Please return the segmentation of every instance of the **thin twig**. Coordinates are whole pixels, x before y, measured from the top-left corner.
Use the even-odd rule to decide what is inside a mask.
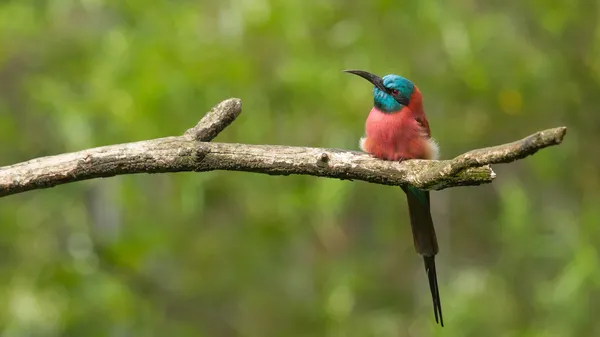
[[[516,142],[470,151],[451,160],[434,161],[422,160],[409,160],[402,162],[392,162],[379,160],[361,152],[337,149],[222,143],[207,143],[235,119],[241,111],[241,100],[229,99],[218,104],[193,128],[187,130],[183,136],[171,137],[93,148],[77,152],[39,158],[25,162],[0,168],[0,197],[37,189],[46,188],[77,181],[125,174],[224,170],[253,172],[274,175],[288,175],[295,174],[363,181],[388,185],[409,185],[428,190],[439,190],[451,187],[477,185],[491,182],[496,177],[489,164],[505,163],[524,158],[543,148],[561,143],[566,133],[566,127],[544,130]]]

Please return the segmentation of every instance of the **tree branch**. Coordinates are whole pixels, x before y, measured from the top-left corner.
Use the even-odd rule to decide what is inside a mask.
[[[188,130],[184,133],[184,137],[193,140],[204,142],[208,142],[213,139],[239,116],[242,108],[241,99],[232,98],[222,102],[214,107],[198,122],[196,126]]]
[[[286,175],[295,174],[363,181],[388,185],[409,185],[428,190],[439,190],[451,187],[478,185],[490,182],[496,177],[489,164],[513,162],[531,155],[543,148],[561,143],[566,133],[566,127],[544,130],[512,143],[470,151],[451,160],[434,161],[424,160],[409,160],[402,162],[394,162],[379,160],[361,152],[337,149],[222,143],[206,143],[215,137],[241,113],[241,100],[233,98],[219,103],[194,127],[186,131],[184,135],[88,149],[82,151],[39,158],[13,165],[0,167],[0,197],[77,181],[125,174],[224,170],[253,172],[274,175]]]

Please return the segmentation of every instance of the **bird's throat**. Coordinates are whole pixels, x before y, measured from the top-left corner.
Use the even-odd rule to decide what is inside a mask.
[[[394,101],[394,102],[389,104],[384,102],[381,102],[375,99],[374,104],[374,108],[378,110],[380,113],[387,114],[393,114],[398,113],[402,110],[404,106],[401,105]],[[397,103],[395,104],[392,103]]]

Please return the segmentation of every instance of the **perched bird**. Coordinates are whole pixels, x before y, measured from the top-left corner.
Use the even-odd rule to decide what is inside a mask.
[[[377,158],[393,161],[401,161],[407,159],[437,159],[439,151],[438,145],[431,137],[430,128],[424,112],[422,95],[419,89],[412,82],[405,78],[394,74],[387,75],[382,78],[368,72],[359,70],[344,70],[346,72],[360,76],[373,84],[374,106],[371,110],[366,122],[366,135],[360,139],[360,146],[362,150]],[[406,193],[415,249],[423,258],[432,296],[435,319],[443,328],[443,319],[435,263],[435,256],[438,252],[438,245],[435,231],[430,211],[430,198],[429,191],[420,190],[411,186],[402,186],[402,190]]]

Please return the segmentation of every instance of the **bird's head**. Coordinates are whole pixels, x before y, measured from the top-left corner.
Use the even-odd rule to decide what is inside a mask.
[[[359,76],[371,82],[374,86],[373,92],[374,98],[374,105],[379,109],[384,112],[390,113],[400,111],[403,107],[408,106],[415,90],[415,85],[410,81],[402,76],[391,74],[387,75],[382,78],[378,76],[365,71],[357,70],[345,70],[345,72],[351,73]]]

